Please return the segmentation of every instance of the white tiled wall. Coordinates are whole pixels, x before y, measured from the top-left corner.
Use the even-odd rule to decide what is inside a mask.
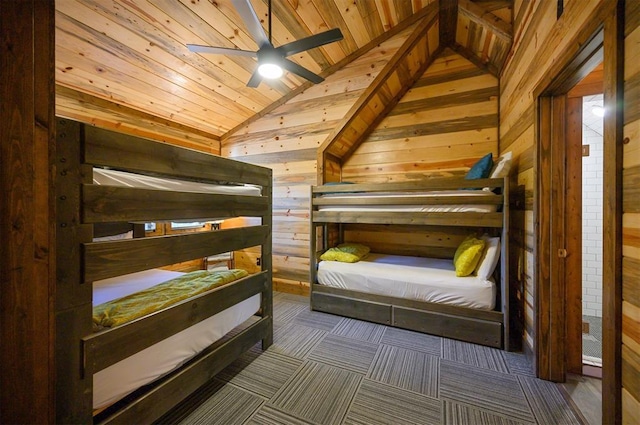
[[[602,209],[603,201],[603,151],[602,118],[594,117],[591,111],[593,105],[598,104],[602,105],[602,96],[584,98],[583,109],[583,145],[589,145],[590,155],[583,158],[583,279],[583,315],[602,317],[602,233],[603,213]]]

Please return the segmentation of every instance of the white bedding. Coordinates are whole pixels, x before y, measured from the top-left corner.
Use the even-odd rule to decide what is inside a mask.
[[[317,208],[321,211],[355,211],[386,212],[390,211],[395,212],[496,212],[498,206],[494,204],[469,204],[433,205],[421,205],[347,205],[343,206],[329,205],[322,205]],[[467,196],[482,197],[489,198],[497,196],[491,192],[482,190],[451,190],[447,191],[419,192],[374,192],[327,194],[321,197],[339,200],[354,199],[354,198],[365,199],[369,197],[401,198],[422,197],[426,196],[435,197]]]
[[[98,372],[93,377],[93,409],[105,407],[120,399],[143,385],[147,384],[173,370],[216,341],[257,312],[260,306],[260,294],[257,294],[203,321]],[[98,304],[136,292],[183,274],[182,273],[157,269],[153,269],[119,277],[93,282],[93,306]]]
[[[495,306],[496,286],[492,280],[481,279],[474,276],[456,277],[452,260],[379,254],[371,253],[364,259],[355,263],[345,263],[333,261],[321,261],[318,266],[317,282],[324,285],[382,295],[426,301],[472,308],[492,310]]]
[[[114,170],[110,170],[98,168],[93,168],[93,183],[101,185],[142,188],[160,190],[167,190],[183,192],[190,192],[255,196],[260,196],[261,192],[260,188],[256,186],[246,185],[242,186],[234,185],[218,185],[156,177]]]

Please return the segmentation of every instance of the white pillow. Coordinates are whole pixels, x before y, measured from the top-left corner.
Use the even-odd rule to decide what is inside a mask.
[[[500,254],[500,237],[490,237],[485,235],[481,237],[485,242],[485,248],[476,268],[476,273],[477,277],[485,280],[492,276],[498,261]]]
[[[93,242],[113,241],[115,240],[132,239],[133,237],[133,232],[132,230],[127,232],[119,234],[101,237],[99,237],[93,238]]]
[[[489,175],[489,178],[502,178],[508,176],[511,168],[512,160],[512,152],[510,151],[503,154],[499,157],[497,161],[494,165]]]

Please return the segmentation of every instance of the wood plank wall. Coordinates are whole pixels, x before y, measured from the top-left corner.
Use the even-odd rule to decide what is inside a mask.
[[[623,282],[622,295],[623,300],[622,313],[622,421],[627,424],[640,423],[640,47],[640,2],[627,0],[625,18],[625,37],[624,98],[623,187],[623,217],[622,278]]]
[[[328,77],[323,83],[311,87],[265,116],[241,128],[222,141],[222,155],[228,157],[272,168],[274,173],[273,202],[273,277],[274,289],[300,293],[308,293],[309,233],[309,186],[317,184],[317,150],[340,120],[374,79],[415,27],[411,26],[389,40],[374,48],[339,71]],[[235,255],[236,267],[249,269],[256,267],[258,252],[244,251]]]
[[[514,169],[511,174],[516,176],[517,184],[524,186],[525,192],[524,224],[524,247],[517,252],[512,243],[511,258],[522,258],[522,270],[525,286],[524,290],[525,310],[525,349],[532,351],[535,337],[535,317],[533,272],[536,259],[534,257],[534,228],[533,205],[535,194],[534,146],[535,142],[534,132],[535,114],[533,92],[545,73],[553,66],[561,53],[567,50],[575,38],[582,36],[585,27],[598,19],[602,20],[605,0],[584,2],[573,1],[565,3],[564,13],[558,21],[557,17],[556,2],[532,2],[524,0],[515,0],[514,5],[514,45],[500,79],[500,152],[512,151],[514,155]]]
[[[54,89],[54,1],[31,0],[15,2],[0,1],[0,25],[2,36],[0,44],[0,109],[3,118],[0,122],[0,192],[3,198],[0,202],[0,343],[0,423],[41,424],[54,423],[55,373],[54,345],[55,325],[54,311],[56,263],[55,236],[55,197],[53,181],[55,173],[55,146],[52,142],[55,135],[54,109],[51,103]]]
[[[497,78],[485,72],[458,54],[446,49],[424,73],[416,83],[403,97],[398,104],[342,166],[342,180],[363,183],[391,182],[423,179],[432,177],[462,175],[481,157],[490,152],[496,156],[498,147],[498,97],[499,91]]]
[[[220,142],[219,138],[209,133],[152,115],[148,113],[92,96],[82,92],[56,84],[56,115],[65,118],[107,129],[163,142],[183,147],[218,155],[220,154]]]

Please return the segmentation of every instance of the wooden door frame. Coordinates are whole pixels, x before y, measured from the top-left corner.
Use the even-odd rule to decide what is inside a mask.
[[[605,192],[603,203],[603,364],[602,399],[603,423],[619,423],[621,419],[621,329],[622,305],[622,155],[624,61],[624,0],[612,4],[604,20],[604,26],[595,19],[585,24],[584,33],[594,35],[586,38],[577,52],[567,51],[542,78],[534,93],[537,121],[535,125],[534,164],[535,183],[534,210],[535,235],[534,256],[536,263],[534,270],[536,318],[536,337],[534,341],[535,365],[538,378],[564,382],[565,374],[565,330],[564,303],[552,298],[558,294],[564,295],[564,282],[552,282],[553,273],[560,274],[551,267],[557,264],[557,252],[553,251],[563,239],[552,242],[552,229],[558,227],[558,223],[552,223],[550,215],[550,200],[542,196],[544,190],[552,183],[551,170],[541,159],[550,150],[553,137],[552,129],[553,115],[562,113],[552,108],[554,97],[562,97],[583,78],[602,60],[604,67],[604,101],[606,113],[604,120],[604,187],[608,188]],[[562,107],[562,103],[554,103],[558,107]]]

